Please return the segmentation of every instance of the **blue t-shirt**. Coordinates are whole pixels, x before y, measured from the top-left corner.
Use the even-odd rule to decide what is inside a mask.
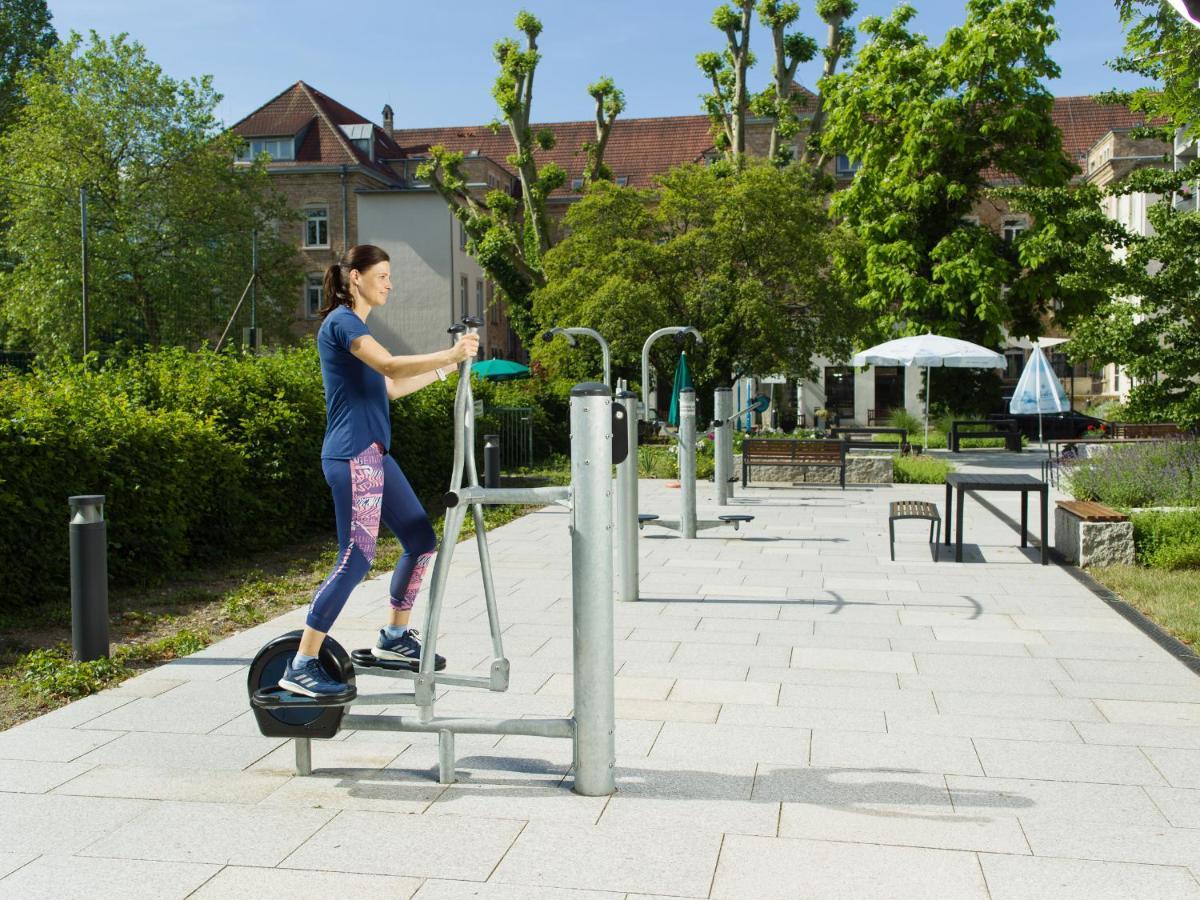
[[[319,331],[317,341],[326,401],[327,426],[321,454],[322,459],[351,459],[378,441],[387,452],[390,445],[391,430],[389,401],[384,377],[352,354],[350,347],[354,340],[369,333],[367,326],[349,307],[343,305],[328,314]]]

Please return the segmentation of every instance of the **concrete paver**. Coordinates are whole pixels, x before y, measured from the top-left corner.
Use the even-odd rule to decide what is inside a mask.
[[[346,732],[313,746],[314,775],[295,777],[292,743],[260,736],[246,707],[244,673],[259,645],[303,621],[297,611],[0,735],[0,896],[131,896],[147,885],[162,897],[275,897],[346,892],[433,900],[461,898],[831,897],[1198,896],[1200,886],[1200,680],[1058,566],[1037,566],[1035,548],[1017,548],[1018,501],[1004,494],[968,504],[964,563],[933,559],[920,535],[904,533],[890,562],[885,508],[891,499],[944,500],[941,486],[810,487],[738,489],[734,507],[757,517],[737,535],[707,530],[694,542],[648,528],[640,544],[643,603],[616,605],[617,787],[612,799],[571,794],[570,743],[525,737],[459,736],[457,785],[437,785],[434,735]],[[493,531],[490,542],[512,680],[507,694],[448,689],[438,712],[495,716],[570,716],[572,669],[567,512],[552,507]],[[477,560],[468,544],[455,557],[439,647],[457,670],[486,671],[490,659]],[[355,590],[334,635],[353,647],[371,640],[387,605],[385,572]],[[1036,454],[963,454],[962,466],[1036,471]],[[659,482],[643,482],[641,508],[671,517],[679,495]],[[701,517],[714,515],[711,484],[698,488]],[[362,693],[393,682],[362,677]]]

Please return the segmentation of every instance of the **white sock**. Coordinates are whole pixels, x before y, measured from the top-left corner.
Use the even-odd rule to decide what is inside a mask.
[[[401,637],[409,631],[409,626],[391,625],[390,624],[385,626],[384,630],[386,638],[393,639]]]

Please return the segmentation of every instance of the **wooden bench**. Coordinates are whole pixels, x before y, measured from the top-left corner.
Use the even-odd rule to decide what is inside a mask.
[[[930,521],[930,539],[934,547],[934,560],[938,560],[938,545],[940,541],[940,530],[941,520],[936,504],[922,501],[894,501],[889,504],[889,531],[891,560],[895,561],[894,550],[894,539],[895,535],[894,526],[895,521],[906,519],[924,519]],[[935,525],[938,533],[935,540]]]
[[[1021,435],[1016,419],[990,419],[988,420],[956,420],[952,422],[949,438],[950,450],[955,453],[960,452],[960,443],[962,439],[979,438],[1004,438],[1006,451],[1021,452]]]
[[[1113,438],[1157,438],[1184,437],[1187,433],[1175,423],[1111,423]]]
[[[891,410],[887,410],[867,409],[867,426],[874,426],[877,422],[886,420],[891,414]]]
[[[1090,501],[1059,501],[1055,512],[1055,549],[1067,562],[1084,567],[1094,565],[1133,564],[1135,560],[1135,548],[1132,523],[1127,516],[1103,504]]]
[[[746,488],[753,468],[757,466],[810,466],[838,468],[840,472],[840,487],[845,489],[846,457],[846,442],[841,440],[801,440],[746,438],[742,446],[742,487]]]

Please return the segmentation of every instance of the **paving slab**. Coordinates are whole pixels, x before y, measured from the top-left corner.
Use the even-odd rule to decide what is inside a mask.
[[[303,871],[261,867],[225,866],[190,896],[199,900],[293,900],[298,897],[375,897],[404,900],[413,896],[422,885],[421,879],[400,877],[333,872]]]
[[[32,899],[60,900],[64,897],[113,898],[130,898],[134,900],[171,900],[190,896],[220,870],[220,866],[191,863],[163,862],[135,859],[92,858],[59,854],[49,854],[40,857],[0,881],[0,895]]]
[[[151,802],[136,800],[2,793],[0,797],[0,833],[6,852],[15,854],[74,853],[120,828],[123,824],[153,807]]]
[[[979,858],[992,900],[1016,900],[1020,898],[1054,897],[1058,900],[1131,900],[1153,896],[1159,900],[1193,900],[1200,897],[1200,885],[1186,868],[1075,860],[1011,856],[981,853]]]

